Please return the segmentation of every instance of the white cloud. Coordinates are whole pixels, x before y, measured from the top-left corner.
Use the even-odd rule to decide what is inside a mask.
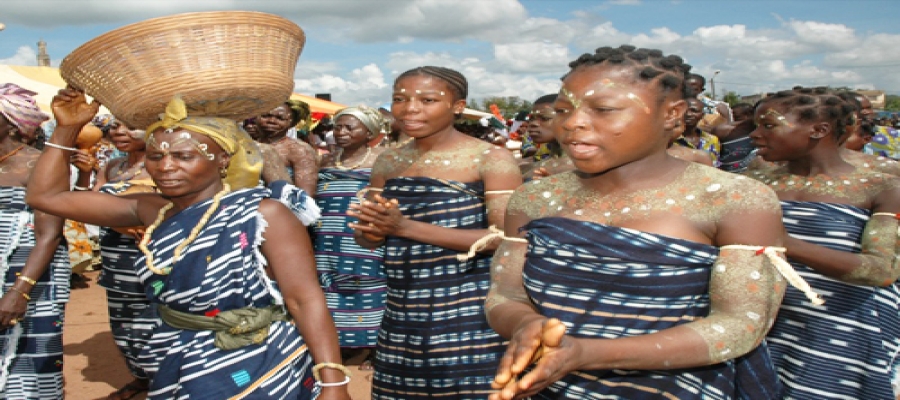
[[[829,50],[844,50],[849,49],[857,45],[858,43],[854,30],[842,24],[830,24],[813,21],[805,21],[791,20],[789,25],[795,34],[798,41]]]
[[[41,13],[34,13],[36,0],[4,0],[3,22],[38,27],[129,22],[178,12],[253,8],[258,11],[277,13],[298,23],[317,42],[337,43],[352,52],[355,46],[378,44],[388,49],[365,59],[350,53],[347,58],[322,63],[304,54],[295,73],[296,90],[307,94],[331,93],[334,100],[342,103],[380,105],[388,100],[393,78],[408,69],[424,65],[438,65],[460,70],[470,82],[470,98],[489,96],[517,96],[530,100],[559,89],[559,77],[568,70],[566,64],[582,52],[592,52],[596,47],[626,44],[661,49],[667,54],[679,54],[695,67],[694,71],[710,77],[713,70],[723,71],[715,80],[720,97],[727,89],[746,94],[788,88],[795,85],[813,86],[825,84],[880,87],[900,92],[900,74],[893,73],[900,65],[900,52],[892,51],[900,41],[900,35],[857,31],[847,25],[808,20],[775,18],[770,27],[758,28],[748,24],[706,24],[687,31],[662,23],[651,29],[635,30],[632,26],[617,25],[603,14],[612,6],[625,6],[649,14],[649,3],[636,0],[616,0],[582,6],[563,19],[530,14],[518,0],[469,1],[417,0],[365,1],[355,0],[272,0],[251,2],[236,0],[163,0],[130,2],[102,0],[52,1],[53,7],[41,7]],[[34,50],[25,46],[0,64],[35,65]]]
[[[545,42],[529,42],[531,43],[501,44],[494,45],[494,56],[498,64],[507,67],[503,69],[515,72],[527,72],[532,73],[555,72],[560,71],[562,65],[569,61],[570,57],[568,47],[560,44]]]
[[[345,77],[338,76],[331,73],[311,74],[306,77],[295,79],[294,91],[310,95],[321,93],[328,93],[332,95],[332,100],[341,103],[351,105],[363,104],[371,106],[377,106],[386,102],[389,98],[390,92],[389,87],[385,80],[384,74],[376,64],[370,64],[363,67],[354,69]]]
[[[28,46],[22,46],[17,49],[16,53],[12,57],[6,58],[0,58],[0,64],[13,65],[32,66],[37,65],[37,54],[34,49]]]

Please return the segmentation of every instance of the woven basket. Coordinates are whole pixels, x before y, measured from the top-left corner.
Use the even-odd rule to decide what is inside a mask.
[[[106,33],[77,48],[61,62],[60,71],[62,78],[72,86],[80,89],[101,102],[117,117],[133,128],[142,129],[157,121],[174,95],[181,95],[188,107],[190,115],[218,116],[238,120],[261,114],[276,107],[289,98],[294,86],[293,76],[297,61],[305,43],[305,36],[301,28],[292,22],[279,16],[258,12],[227,11],[188,13],[152,19],[126,26]]]

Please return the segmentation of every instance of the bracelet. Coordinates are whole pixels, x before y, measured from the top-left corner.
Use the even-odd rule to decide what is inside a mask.
[[[77,186],[79,185],[73,185],[73,189],[76,191],[90,191],[91,189],[87,187]]]
[[[315,380],[321,383],[321,377],[319,371],[322,369],[327,368],[336,369],[340,371],[348,378],[347,382],[349,382],[349,379],[352,375],[348,369],[344,365],[336,363],[324,362],[326,363],[320,363],[316,365],[312,368],[312,372]],[[346,384],[345,382],[340,384]]]
[[[78,151],[78,149],[57,144],[50,142],[45,142],[44,145],[47,146],[52,147],[63,150],[72,151]]]
[[[30,295],[20,290],[15,287],[11,287],[11,289],[17,292],[23,296],[27,301],[30,301],[31,299]]]
[[[347,385],[350,381],[350,377],[346,376],[344,380],[340,382],[330,383],[317,382],[320,387],[334,387]]]
[[[19,275],[17,279],[28,283],[32,285],[34,285],[37,283],[36,280],[33,279],[29,277],[23,275]]]

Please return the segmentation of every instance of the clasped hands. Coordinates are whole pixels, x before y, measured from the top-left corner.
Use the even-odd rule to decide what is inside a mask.
[[[532,396],[578,368],[578,356],[582,353],[578,341],[572,337],[565,335],[566,327],[560,320],[553,318],[539,318],[524,323],[514,332],[503,357],[492,385],[498,391],[489,395],[488,400],[505,400],[524,399]],[[529,366],[531,370],[520,377]]]
[[[404,223],[408,221],[403,215],[399,209],[399,202],[395,199],[387,199],[376,193],[373,199],[364,201],[360,204],[351,204],[348,214],[359,219],[358,223],[350,223],[349,226],[362,234],[365,239],[372,242],[379,242],[385,239],[388,235],[398,236],[402,230]]]

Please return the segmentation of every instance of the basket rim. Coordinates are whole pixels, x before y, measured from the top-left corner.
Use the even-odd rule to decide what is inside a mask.
[[[135,36],[129,35],[134,31],[155,29],[159,31],[202,25],[236,25],[259,24],[258,20],[265,20],[271,25],[276,25],[289,31],[300,38],[300,47],[305,47],[306,36],[302,28],[291,20],[276,14],[257,11],[229,10],[227,11],[209,11],[182,13],[156,17],[123,26],[104,33],[80,45],[63,58],[59,66],[60,75],[69,84],[68,74],[76,69],[78,64],[72,65],[75,59],[81,58],[107,48],[111,48],[117,44],[135,41]],[[203,21],[211,17],[229,17],[231,21]],[[257,21],[248,21],[247,18],[253,18]]]

